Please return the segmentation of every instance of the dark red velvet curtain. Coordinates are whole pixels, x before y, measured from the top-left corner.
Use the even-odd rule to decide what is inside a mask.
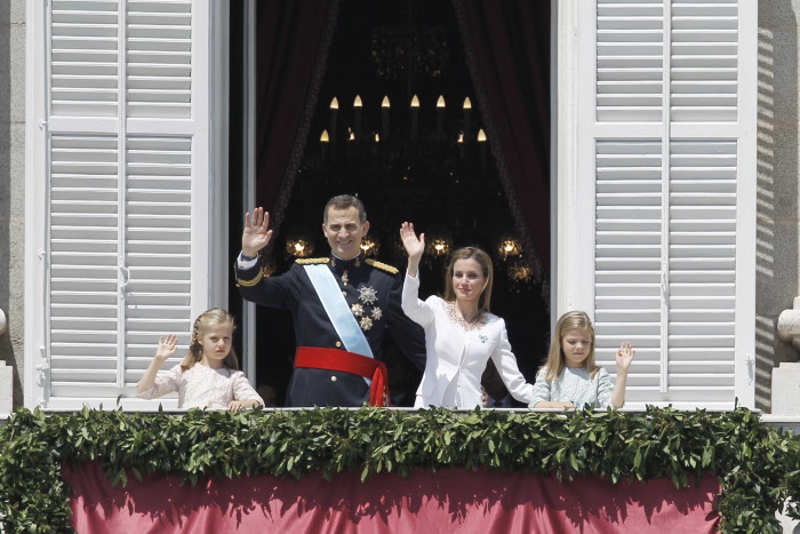
[[[549,154],[550,136],[550,2],[525,0],[453,0],[470,70],[487,133],[512,210],[526,241],[527,260],[535,265],[540,260],[545,272],[549,270],[550,246]]]
[[[327,482],[318,474],[309,474],[298,480],[265,476],[201,481],[198,485],[182,484],[178,476],[149,475],[141,483],[129,474],[127,488],[112,487],[97,462],[63,469],[65,478],[73,490],[70,502],[75,530],[85,534],[114,534],[122,532],[153,533],[314,532],[379,534],[429,532],[498,533],[528,533],[532,532],[601,534],[614,532],[647,533],[679,532],[713,533],[720,522],[712,507],[720,485],[714,476],[703,476],[698,485],[679,490],[667,479],[612,485],[606,480],[593,476],[563,483],[534,473],[471,471],[461,468],[443,468],[437,471],[414,469],[406,479],[393,473],[371,477],[362,483],[359,472],[340,473]]]
[[[335,26],[339,0],[258,0],[257,5],[257,136],[256,142],[257,160],[257,204],[273,212],[273,222],[279,223],[304,148],[310,122],[317,99],[320,81],[324,72],[328,51]]]

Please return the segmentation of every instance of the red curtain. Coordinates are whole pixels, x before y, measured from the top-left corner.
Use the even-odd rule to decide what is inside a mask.
[[[534,266],[539,260],[545,271],[549,271],[550,245],[549,149],[550,139],[550,2],[525,0],[472,0],[468,2],[453,0],[469,67],[487,133],[512,210],[526,242],[526,257]],[[535,251],[535,258],[528,254]]]
[[[592,477],[564,483],[535,474],[468,471],[463,469],[415,470],[406,479],[393,474],[374,476],[361,483],[359,473],[343,473],[329,482],[314,474],[295,480],[266,476],[208,481],[192,487],[175,476],[150,476],[141,483],[129,475],[127,489],[111,487],[97,462],[71,468],[65,466],[64,475],[74,492],[71,501],[74,525],[78,533],[145,533],[294,532],[371,533],[422,532],[508,533],[555,532],[609,533],[614,532],[656,533],[669,532],[715,533],[719,518],[712,510],[712,501],[719,488],[717,479],[706,475],[698,486],[677,491],[667,479],[613,486],[603,479]]]
[[[324,72],[328,52],[336,21],[339,0],[258,0],[257,5],[257,111],[256,149],[257,153],[257,204],[273,212],[279,222],[287,201],[296,170],[300,162],[314,108],[316,104],[320,81]]]

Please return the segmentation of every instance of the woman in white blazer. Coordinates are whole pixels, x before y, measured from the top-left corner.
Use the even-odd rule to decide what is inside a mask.
[[[401,225],[400,236],[408,255],[408,266],[402,293],[402,309],[407,316],[425,329],[427,361],[423,377],[416,394],[415,407],[437,406],[464,409],[471,409],[482,404],[480,379],[490,357],[493,361],[510,394],[519,401],[529,404],[533,397],[533,385],[528,383],[520,372],[509,342],[504,320],[489,312],[493,276],[492,261],[485,252],[475,247],[465,247],[454,252],[447,270],[444,297],[430,296],[425,301],[419,300],[419,263],[425,247],[424,234],[417,236],[412,223],[405,222]]]

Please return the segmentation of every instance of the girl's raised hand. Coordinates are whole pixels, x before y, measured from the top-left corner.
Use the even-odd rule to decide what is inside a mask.
[[[425,247],[424,233],[417,237],[414,228],[413,223],[403,222],[401,226],[400,233],[401,240],[406,251],[410,259],[417,259],[421,257]]]
[[[242,236],[242,252],[249,257],[255,257],[261,249],[267,246],[272,236],[273,230],[268,230],[269,222],[269,213],[265,212],[263,208],[259,207],[253,211],[252,216],[248,211],[245,215],[245,223]]]
[[[632,348],[630,343],[623,343],[620,347],[616,354],[616,365],[618,373],[622,372],[627,373],[634,358],[635,352]]]
[[[166,361],[171,356],[176,352],[176,350],[178,339],[176,335],[172,334],[165,337],[160,337],[158,347],[155,356],[156,359],[162,362]]]

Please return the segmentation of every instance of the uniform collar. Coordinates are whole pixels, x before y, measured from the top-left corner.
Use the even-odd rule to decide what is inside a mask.
[[[333,270],[338,273],[348,270],[356,269],[362,266],[364,262],[363,254],[359,253],[357,256],[349,260],[343,260],[337,257],[333,254],[331,254],[330,261],[330,265]]]

